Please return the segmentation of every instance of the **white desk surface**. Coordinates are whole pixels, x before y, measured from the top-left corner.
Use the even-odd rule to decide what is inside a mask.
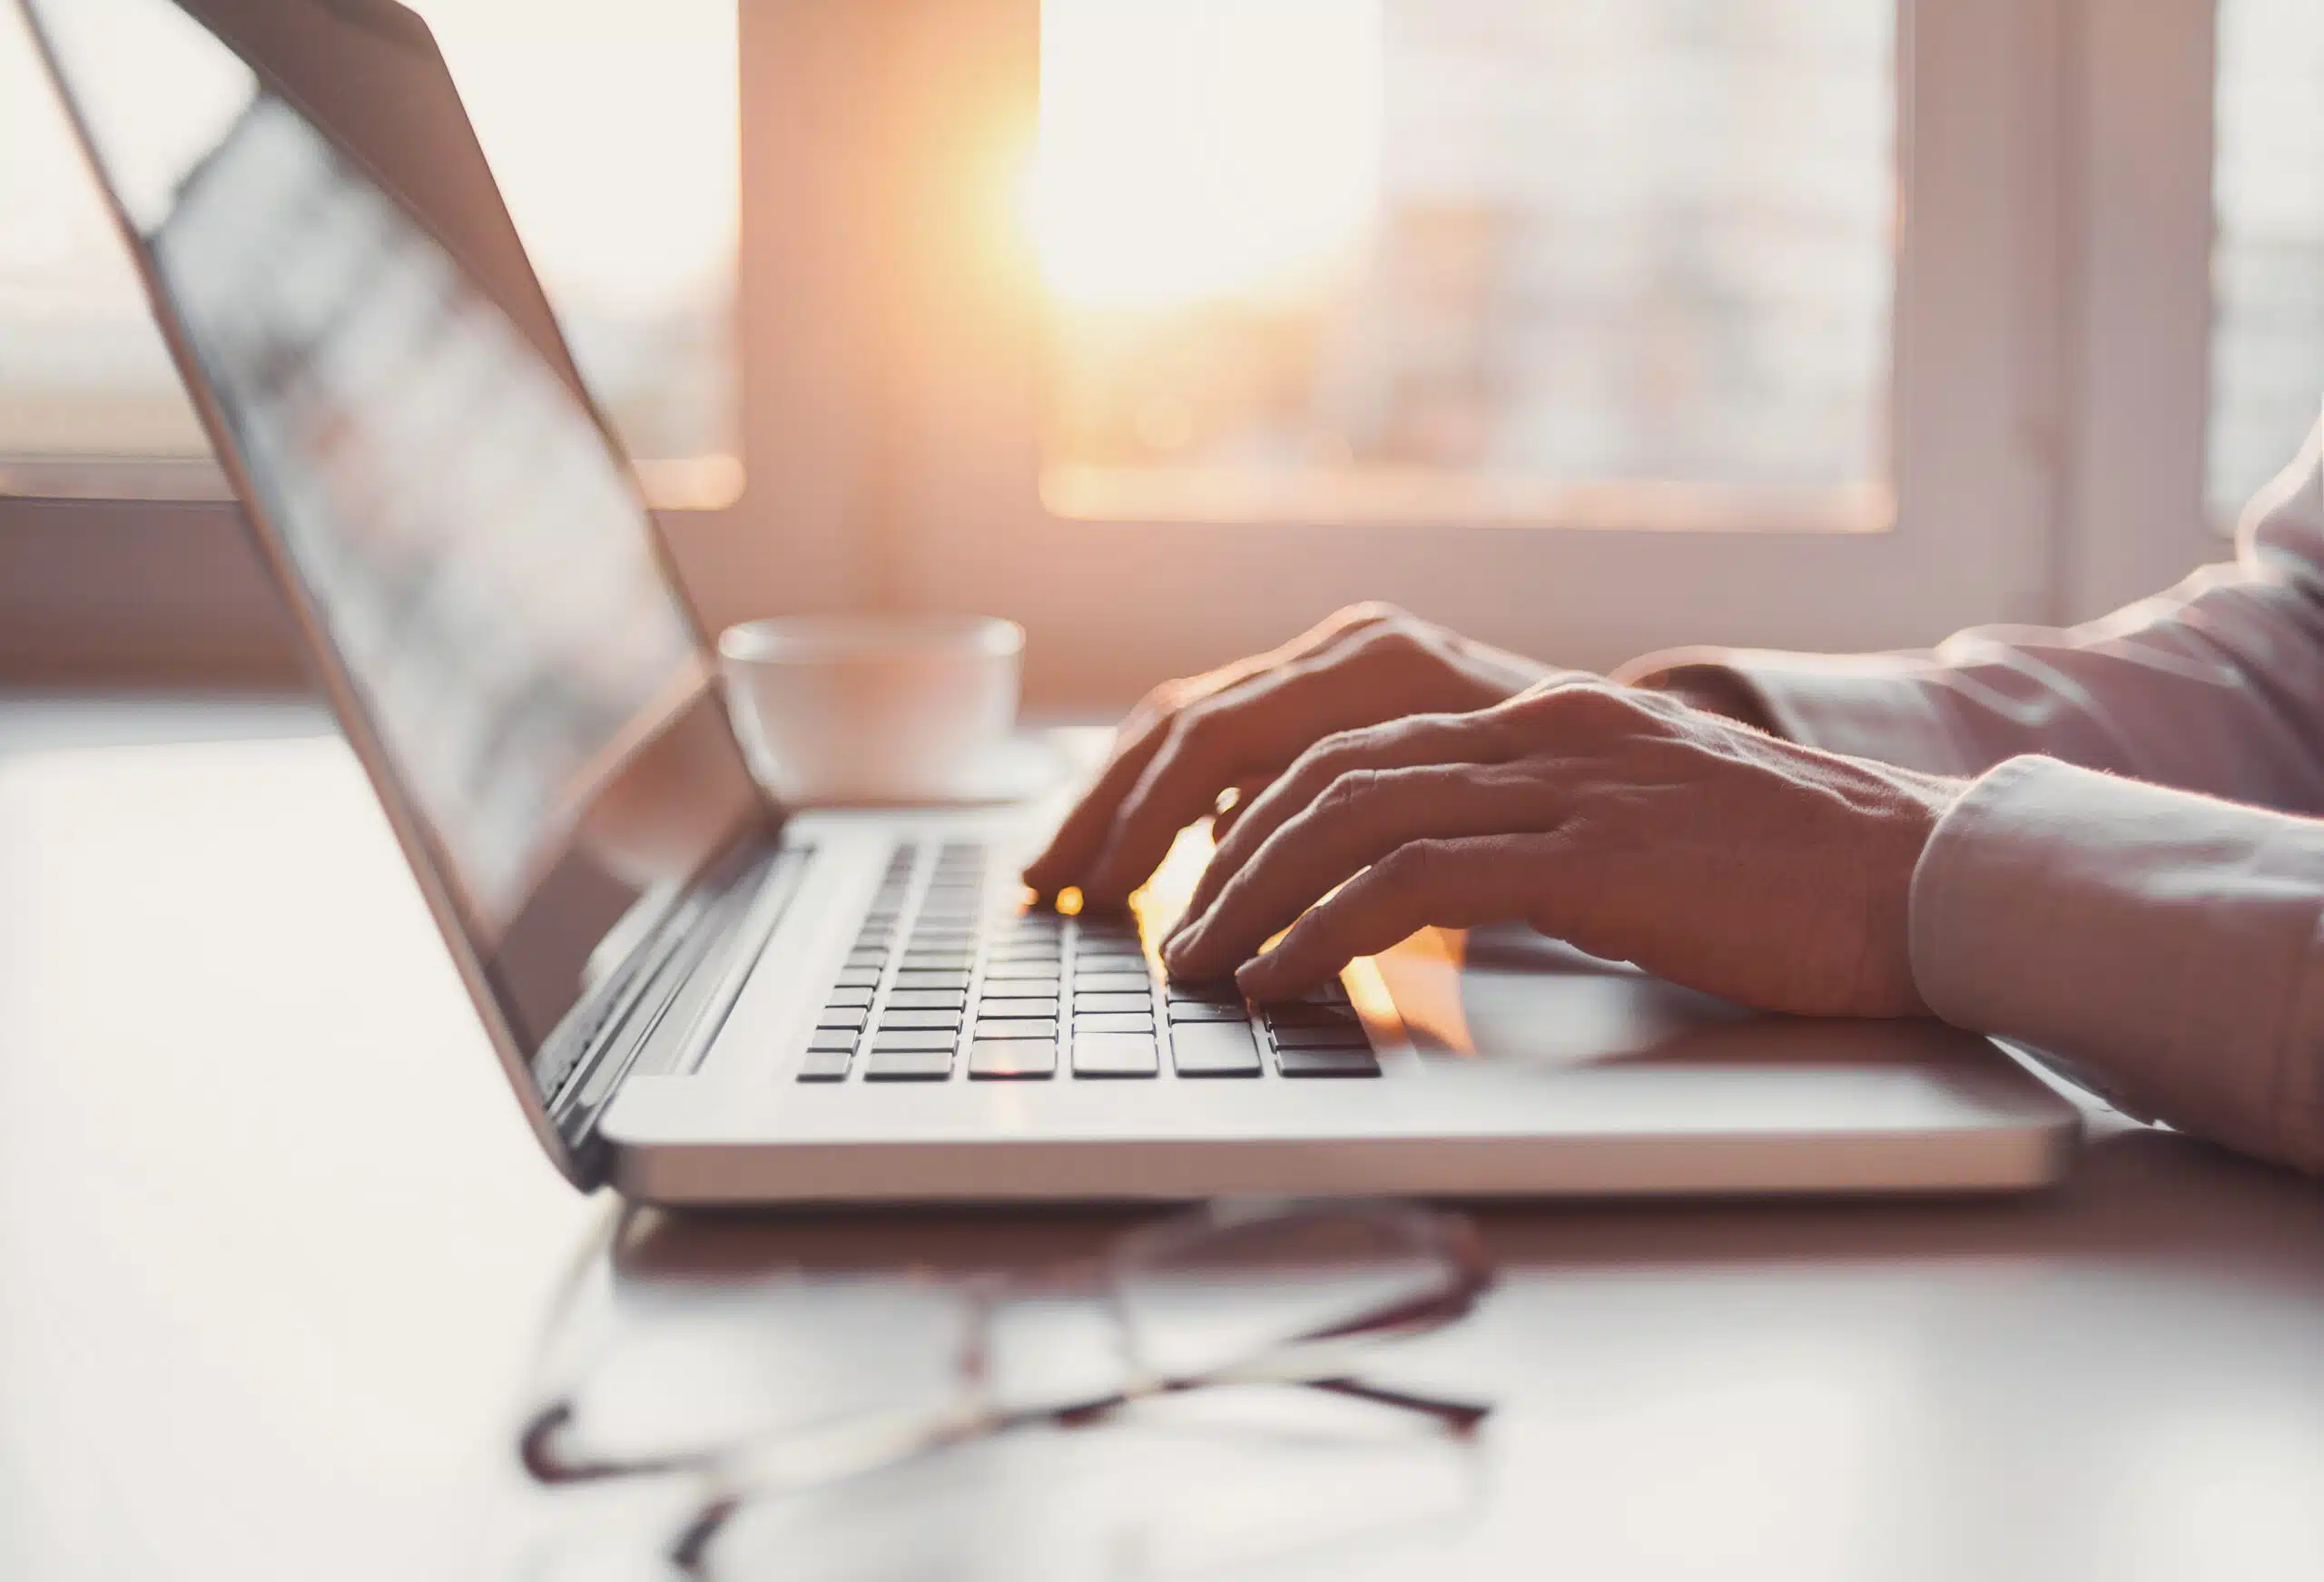
[[[622,1576],[629,1513],[525,1491],[507,1446],[560,1273],[610,1212],[567,1191],[533,1148],[350,758],[296,713],[0,708],[0,1575],[11,1578],[398,1578],[529,1574],[543,1555]],[[738,1533],[734,1556],[840,1557],[840,1576],[1080,1576],[2161,1578],[2324,1577],[2324,1189],[2161,1133],[2102,1125],[2070,1185],[2035,1200],[1957,1204],[1565,1207],[1483,1214],[1505,1280],[1475,1318],[1382,1366],[1499,1404],[1472,1454],[1364,1424],[1264,1423],[1236,1401],[954,1458]],[[1098,1244],[1113,1221],[1068,1215],[633,1221],[615,1287],[634,1308],[710,1312],[771,1268],[846,1275],[852,1301],[926,1292],[908,1268],[1011,1266]],[[842,1374],[925,1365],[878,1350],[877,1331],[812,1302],[771,1320],[769,1348]],[[93,742],[254,730],[288,740],[94,747]]]

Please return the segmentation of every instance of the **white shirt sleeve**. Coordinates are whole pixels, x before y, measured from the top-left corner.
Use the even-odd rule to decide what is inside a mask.
[[[1744,683],[1782,735],[1834,751],[1940,773],[1969,776],[2028,752],[2145,781],[2290,811],[2324,814],[2324,425],[2319,425],[2298,458],[2246,508],[2236,561],[2200,570],[2173,589],[2072,630],[1995,626],[1964,632],[1931,652],[1841,656],[1695,649],[1647,656],[1617,674],[1641,681],[1709,665]]]
[[[2288,816],[2025,756],[1986,772],[1940,821],[1914,873],[1910,919],[1913,972],[1924,1000],[1945,1020],[2047,1050],[2122,1108],[2254,1155],[2324,1174],[2324,820]]]
[[[2047,1050],[2127,1109],[2255,1155],[2324,1174],[2324,424],[2246,512],[2236,563],[2201,571],[2171,591],[2072,631],[1996,628],[1962,634],[1930,653],[1839,657],[1705,651],[1654,656],[1627,669],[1635,680],[1713,665],[1754,694],[1782,734],[1834,751],[1978,780],[1936,829],[1913,878],[1911,924],[1915,979],[1930,1007],[1950,1022]]]

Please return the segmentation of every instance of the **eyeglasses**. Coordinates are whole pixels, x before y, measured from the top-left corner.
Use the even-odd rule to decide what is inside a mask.
[[[591,1449],[586,1442],[592,1384],[612,1360],[610,1349],[597,1351],[527,1420],[518,1444],[523,1466],[539,1484],[554,1486],[676,1476],[694,1479],[701,1492],[667,1548],[666,1559],[683,1576],[704,1576],[714,1542],[738,1513],[756,1503],[806,1493],[970,1443],[1032,1428],[1083,1428],[1139,1401],[1226,1385],[1282,1386],[1325,1392],[1420,1417],[1456,1438],[1470,1437],[1492,1407],[1372,1383],[1353,1371],[1360,1357],[1384,1342],[1434,1331],[1464,1317],[1493,1282],[1491,1266],[1472,1225],[1462,1216],[1400,1204],[1334,1202],[1311,1204],[1220,1203],[1131,1230],[1099,1255],[1024,1275],[975,1277],[951,1287],[960,1321],[945,1400],[796,1423],[763,1423],[687,1445],[628,1454]],[[1002,1315],[1019,1305],[1084,1306],[1102,1319],[1111,1356],[1100,1377],[1014,1394],[997,1378],[995,1338]]]

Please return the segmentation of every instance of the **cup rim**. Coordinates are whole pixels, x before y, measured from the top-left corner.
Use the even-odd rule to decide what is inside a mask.
[[[1007,658],[1020,655],[1026,641],[1023,627],[1010,619],[984,615],[936,614],[766,616],[729,625],[718,636],[717,650],[723,660],[745,664],[783,663],[880,655],[945,655]]]

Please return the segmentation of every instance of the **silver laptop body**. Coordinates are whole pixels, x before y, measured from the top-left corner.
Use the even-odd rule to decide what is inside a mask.
[[[370,774],[530,1125],[569,1179],[667,1203],[1177,1198],[1222,1193],[1495,1194],[2011,1190],[2054,1179],[2075,1135],[2074,1110],[1987,1042],[1939,1027],[1765,1018],[1521,936],[1426,937],[1349,969],[1338,989],[1274,1008],[1159,978],[1150,950],[1172,887],[1158,882],[1138,919],[1068,918],[1024,909],[1015,866],[1054,809],[789,813],[758,791],[728,727],[711,653],[527,260],[425,25],[389,0],[20,0],[144,279],[156,316],[350,742]]]

